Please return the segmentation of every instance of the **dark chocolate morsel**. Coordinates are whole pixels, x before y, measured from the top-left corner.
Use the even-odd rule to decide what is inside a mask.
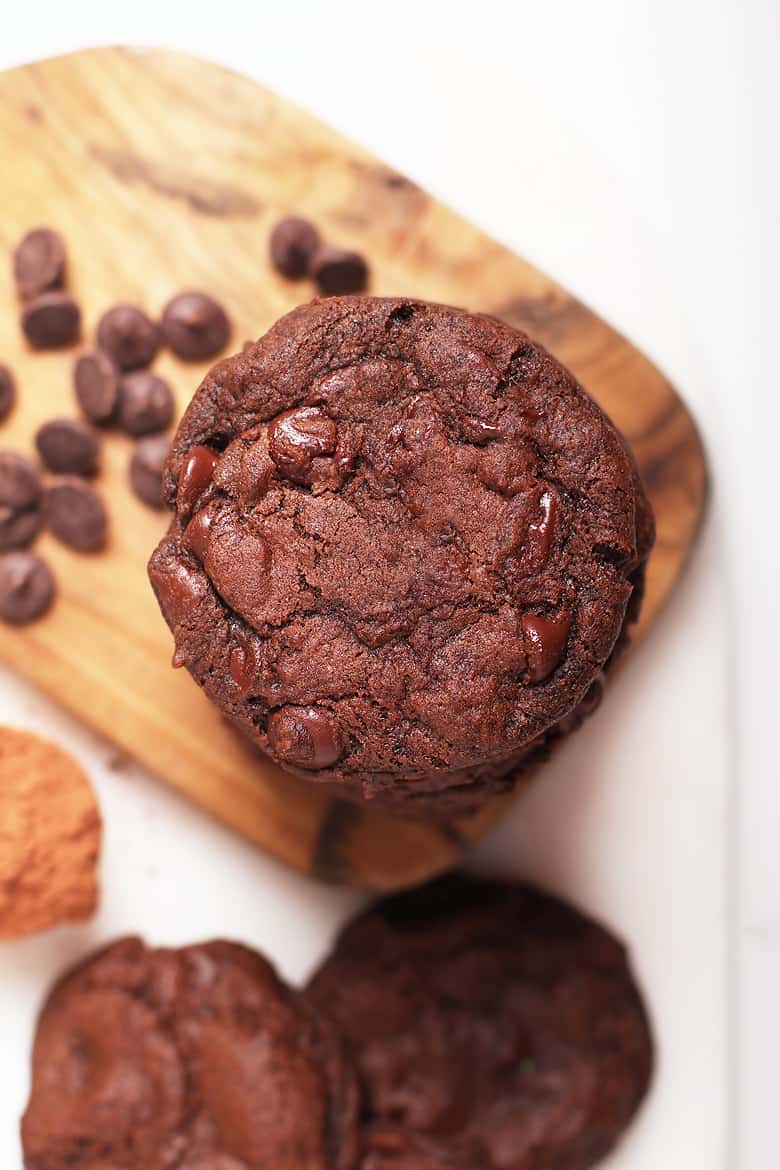
[[[0,424],[11,414],[16,398],[15,380],[11,371],[6,365],[0,365]]]
[[[343,746],[340,731],[331,713],[323,708],[315,706],[286,706],[272,712],[268,721],[268,740],[272,752],[280,757],[284,763],[305,769],[316,770],[332,766],[341,757]]]
[[[97,472],[100,449],[100,440],[92,426],[83,420],[66,418],[50,420],[38,429],[35,439],[37,450],[48,469],[56,473],[91,476]]]
[[[317,457],[332,455],[336,449],[338,431],[335,421],[317,407],[303,407],[278,416],[269,427],[269,452],[276,466],[289,478],[297,482],[306,482],[311,469],[312,460]]]
[[[15,249],[13,261],[14,277],[18,293],[25,301],[48,291],[61,288],[63,284],[66,259],[66,252],[63,238],[59,233],[48,227],[39,227],[28,232]]]
[[[120,370],[127,371],[138,369],[149,365],[159,350],[162,339],[160,327],[140,308],[126,304],[119,304],[106,311],[99,321],[97,329],[97,345],[112,358]]]
[[[32,462],[15,452],[5,450],[0,452],[0,550],[22,547],[30,543],[37,533],[41,524],[41,485],[38,470]]]
[[[202,574],[195,571],[183,562],[162,567],[150,566],[149,576],[160,607],[167,623],[173,630],[182,621],[188,619],[205,595],[206,587]]]
[[[174,397],[169,383],[160,377],[146,370],[139,370],[121,377],[119,388],[119,401],[117,415],[118,426],[130,435],[141,436],[165,430],[171,423],[174,412]]]
[[[238,697],[244,697],[248,694],[255,679],[257,670],[257,657],[254,645],[247,639],[239,637],[237,645],[231,650],[228,666],[230,676],[234,683]]]
[[[320,291],[326,296],[359,293],[365,289],[368,279],[368,267],[364,258],[360,253],[326,244],[318,248],[310,258],[309,272],[316,282]]]
[[[79,306],[68,294],[60,292],[46,292],[27,302],[22,310],[21,323],[24,334],[32,347],[38,349],[54,349],[64,347],[77,341],[80,333],[81,316]]]
[[[571,627],[571,616],[566,610],[554,618],[548,618],[532,614],[523,614],[521,621],[524,647],[527,658],[527,668],[530,681],[536,683],[544,680],[551,674],[561,661]]]
[[[196,557],[202,564],[205,560],[208,549],[211,529],[213,522],[213,515],[208,508],[204,508],[193,516],[183,534],[183,543]]]
[[[135,446],[130,464],[129,476],[132,489],[139,498],[150,507],[156,509],[163,509],[164,503],[162,496],[162,479],[163,471],[170,447],[170,438],[164,434],[155,434],[139,439]]]
[[[107,540],[108,514],[102,499],[92,487],[77,477],[64,477],[54,481],[46,487],[44,495],[44,515],[47,526],[54,536],[67,546],[79,552],[97,552],[104,548]]]
[[[216,356],[225,346],[230,335],[230,323],[222,306],[212,296],[196,291],[187,291],[176,296],[166,306],[162,316],[162,331],[168,345],[181,359],[198,361]]]
[[[320,244],[319,232],[313,223],[301,217],[287,217],[276,224],[271,233],[269,243],[270,256],[273,266],[284,276],[290,279],[299,279],[307,274],[311,257]]]
[[[180,477],[177,495],[177,509],[185,514],[191,514],[202,495],[211,484],[215,468],[219,460],[219,455],[211,448],[201,445],[191,448]]]
[[[56,589],[55,581],[49,566],[36,553],[17,550],[0,554],[0,619],[11,624],[26,624],[42,616],[50,608]]]
[[[113,359],[101,349],[79,355],[74,367],[73,375],[76,398],[84,414],[91,422],[101,425],[111,421],[117,408],[119,389],[119,371]]]

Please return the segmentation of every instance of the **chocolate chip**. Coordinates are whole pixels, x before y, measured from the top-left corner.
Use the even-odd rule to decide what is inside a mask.
[[[67,294],[59,292],[46,292],[28,302],[22,311],[21,322],[23,331],[31,346],[37,349],[52,349],[64,347],[77,341],[80,333],[80,310],[74,299]]]
[[[117,366],[108,354],[100,350],[79,355],[75,364],[73,374],[75,394],[79,404],[86,417],[93,423],[104,424],[110,422],[117,408],[119,387],[119,374]]]
[[[183,545],[191,551],[202,564],[205,560],[208,550],[212,525],[214,518],[212,513],[208,508],[204,508],[195,514],[188,524],[183,534]]]
[[[6,366],[0,364],[0,423],[4,421],[10,414],[13,408],[16,398],[15,381],[11,370]]]
[[[14,277],[19,295],[25,300],[33,298],[49,290],[61,288],[63,284],[66,258],[65,244],[60,234],[52,229],[44,227],[31,230],[21,241],[14,252],[13,265]]]
[[[120,380],[117,418],[119,426],[128,433],[135,436],[141,436],[165,430],[171,422],[174,412],[174,397],[170,386],[165,380],[150,372],[144,370],[126,375]]]
[[[162,339],[160,327],[139,308],[126,304],[119,304],[106,311],[100,319],[97,329],[97,342],[99,347],[111,357],[122,371],[130,371],[149,365],[159,350]]]
[[[183,563],[174,563],[161,569],[155,565],[150,566],[149,573],[151,583],[166,621],[173,628],[190,618],[193,607],[197,606],[206,593],[207,587],[200,569],[196,570]]]
[[[320,238],[318,230],[309,220],[298,217],[289,217],[278,222],[271,232],[269,244],[271,262],[276,269],[287,278],[294,279],[301,278],[307,274],[311,257],[320,245]]]
[[[559,497],[556,489],[548,486],[540,494],[538,505],[538,515],[529,526],[525,543],[523,561],[525,575],[540,573],[548,562],[560,510]]]
[[[157,434],[142,438],[136,443],[130,464],[129,476],[132,489],[139,498],[150,507],[161,510],[164,506],[162,495],[162,479],[164,467],[170,447],[170,441],[167,435]]]
[[[65,477],[54,481],[46,488],[44,496],[44,514],[48,528],[62,543],[80,552],[97,552],[105,547],[107,537],[108,517],[104,503],[95,490],[81,479],[74,477]]]
[[[94,429],[82,419],[53,419],[38,428],[35,439],[36,446],[41,457],[48,469],[54,472],[86,476],[94,475],[97,471],[100,448],[100,440]]]
[[[181,513],[188,514],[193,511],[200,498],[212,482],[215,468],[219,460],[219,455],[212,448],[202,445],[197,445],[190,450],[179,478],[177,497],[177,510]]]
[[[237,638],[237,643],[231,650],[228,661],[228,667],[229,673],[235,685],[237,697],[245,697],[250,691],[255,681],[258,667],[257,652],[253,643],[239,634]]]
[[[201,292],[189,291],[180,294],[172,299],[165,308],[162,318],[162,330],[168,346],[183,360],[203,360],[213,357],[225,347],[230,334],[230,323],[222,306],[210,296]]]
[[[267,732],[271,749],[283,762],[307,769],[316,770],[331,766],[341,757],[343,746],[340,732],[330,712],[315,706],[286,706],[272,712],[269,718]]]
[[[567,642],[571,626],[571,615],[565,610],[553,619],[531,614],[524,614],[521,619],[524,649],[527,657],[527,668],[529,680],[533,683],[541,682],[550,675],[560,662]]]
[[[277,467],[289,478],[297,482],[306,482],[309,477],[313,460],[318,457],[331,455],[335,452],[338,432],[336,422],[317,407],[305,407],[287,412],[277,417],[269,427],[269,453]]]
[[[26,551],[14,551],[0,555],[0,619],[12,624],[24,624],[40,618],[49,608],[56,592],[55,580],[49,566],[36,554]]]
[[[0,451],[0,550],[22,547],[30,543],[39,530],[41,522],[40,504],[41,496],[40,476],[34,464],[22,456],[13,451]]]
[[[361,292],[366,288],[368,277],[368,270],[366,262],[362,255],[354,251],[343,249],[330,245],[321,245],[311,257],[309,268],[309,273],[315,280],[320,291],[325,295],[342,295]]]

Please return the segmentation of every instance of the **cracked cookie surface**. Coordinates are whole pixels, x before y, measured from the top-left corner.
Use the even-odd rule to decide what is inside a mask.
[[[307,777],[336,784],[345,795],[371,797],[393,804],[469,803],[493,790],[576,709],[609,658],[626,624],[629,604],[652,540],[652,520],[630,454],[613,425],[564,368],[529,338],[499,321],[443,306],[398,299],[346,297],[311,302],[283,318],[263,338],[210,371],[186,412],[172,446],[163,489],[175,519],[150,563],[151,580],[176,641],[176,657],[231,719],[280,765]]]

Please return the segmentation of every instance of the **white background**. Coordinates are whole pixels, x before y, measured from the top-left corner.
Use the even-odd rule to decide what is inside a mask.
[[[777,702],[775,594],[780,566],[771,478],[776,447],[778,378],[769,353],[777,334],[780,196],[777,161],[779,8],[775,0],[512,0],[506,3],[246,3],[224,0],[217,6],[136,1],[129,6],[59,0],[9,7],[3,14],[0,67],[96,43],[157,43],[217,58],[271,85],[368,146],[554,275],[639,343],[683,389],[702,425],[715,477],[714,508],[695,566],[650,643],[638,651],[602,715],[562,752],[551,773],[482,851],[482,860],[544,879],[606,917],[629,937],[654,1011],[661,1044],[660,1072],[650,1105],[613,1164],[628,1170],[776,1170],[780,1163],[776,1053],[780,1044],[780,897],[778,764],[765,745]],[[291,877],[134,772],[111,773],[104,765],[110,752],[11,679],[0,677],[1,718],[49,730],[75,749],[96,780],[107,821],[103,910],[93,926],[0,947],[0,1167],[18,1165],[15,1127],[26,1092],[26,1058],[35,1007],[54,970],[99,939],[134,928],[159,941],[183,941],[217,932],[256,942],[296,978],[312,966],[353,898]]]

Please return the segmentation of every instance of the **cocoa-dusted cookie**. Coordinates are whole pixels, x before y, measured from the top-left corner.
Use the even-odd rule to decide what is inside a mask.
[[[647,1089],[652,1069],[652,1044],[646,1013],[621,943],[605,929],[572,907],[532,887],[454,875],[412,892],[385,900],[349,924],[308,989],[311,1000],[329,1014],[346,1037],[363,1083],[368,1170],[585,1170],[611,1149],[635,1113]]]
[[[353,1170],[358,1155],[357,1092],[354,1075],[335,1030],[298,994],[283,985],[265,959],[240,945],[219,941],[173,950],[147,948],[139,938],[119,941],[71,972],[54,989],[40,1018],[33,1054],[32,1089],[21,1127],[26,1170],[108,1170],[261,1170]]]
[[[497,320],[442,306],[396,299],[345,297],[312,302],[283,318],[257,343],[214,367],[200,386],[174,438],[163,490],[175,514],[170,530],[150,561],[151,580],[176,641],[176,655],[223,711],[284,768],[337,785],[341,793],[421,810],[454,812],[511,783],[511,775],[530,754],[536,756],[588,693],[621,635],[652,539],[652,520],[631,456],[613,425],[568,372],[529,338]]]

